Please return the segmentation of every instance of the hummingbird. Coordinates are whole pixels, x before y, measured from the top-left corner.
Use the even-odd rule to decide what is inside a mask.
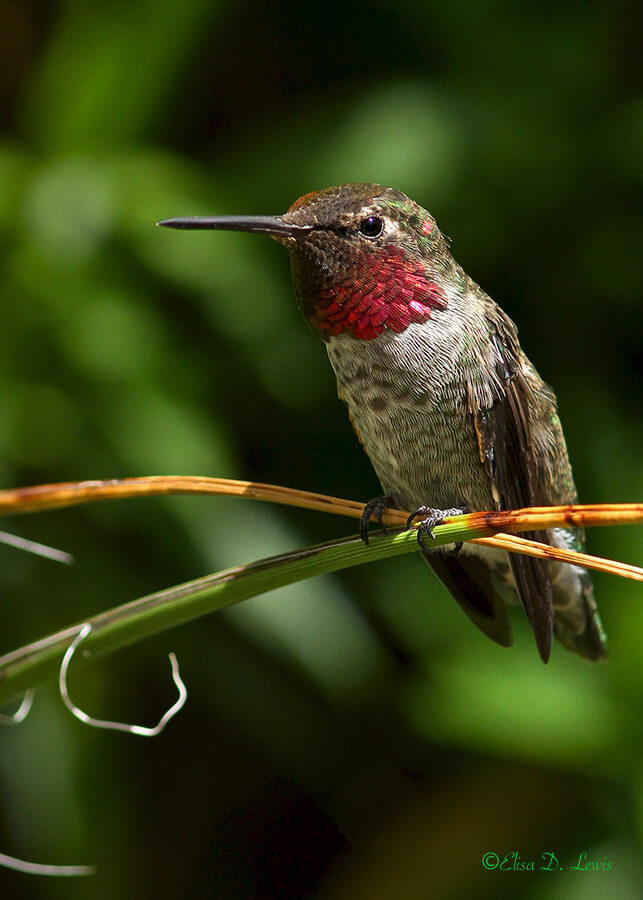
[[[564,646],[593,661],[606,658],[606,642],[587,570],[577,566],[520,555],[470,543],[432,549],[424,540],[443,519],[463,512],[576,503],[577,495],[555,397],[520,347],[515,323],[459,266],[433,216],[400,191],[376,184],[357,183],[336,186],[303,195],[283,215],[168,218],[158,224],[179,229],[218,229],[267,234],[288,249],[296,297],[301,314],[323,340],[337,380],[339,398],[346,403],[352,425],[379,478],[384,493],[366,504],[359,529],[366,543],[372,515],[379,521],[387,505],[413,512],[408,521],[421,517],[418,535],[422,555],[473,622],[489,637],[504,647],[513,643],[507,603],[519,600],[533,630],[541,659],[548,662],[554,634]],[[554,547],[581,549],[585,542],[581,530],[554,528],[525,535]]]

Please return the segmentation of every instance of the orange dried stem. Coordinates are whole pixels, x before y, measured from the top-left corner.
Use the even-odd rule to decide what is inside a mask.
[[[135,478],[56,483],[0,491],[0,515],[23,514],[102,500],[170,494],[213,494],[245,497],[359,518],[365,506],[361,503],[321,494],[269,484],[220,478],[189,476],[150,476]],[[507,532],[524,530],[526,526],[535,529],[571,526],[588,527],[595,525],[643,523],[643,503],[626,503],[622,504],[599,504],[538,507],[509,511],[493,511],[470,513],[466,518],[466,524],[477,529],[482,527]],[[393,526],[405,524],[409,512],[388,508],[383,515],[384,524]]]
[[[361,517],[364,505],[358,502],[270,484],[219,478],[188,476],[150,476],[137,478],[67,482],[34,486],[0,491],[0,515],[24,514],[109,499],[120,499],[142,496],[188,494],[211,494],[244,497],[357,518]],[[588,527],[596,525],[630,524],[643,522],[643,503],[614,504],[569,505],[554,507],[538,507],[509,511],[491,511],[470,513],[462,523],[475,532],[485,532],[491,536],[474,539],[479,543],[513,552],[560,560],[643,581],[643,569],[537,543],[511,535],[512,532],[560,527]],[[387,508],[381,518],[389,526],[404,526],[409,512]]]
[[[513,534],[499,534],[488,538],[473,539],[471,543],[477,543],[516,553],[569,563],[597,571],[630,579],[643,582],[643,569],[636,566],[575,551],[555,547],[526,539]]]

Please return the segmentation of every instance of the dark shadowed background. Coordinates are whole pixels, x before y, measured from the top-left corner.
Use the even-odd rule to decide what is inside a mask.
[[[401,189],[430,209],[452,241],[455,257],[517,321],[524,348],[556,391],[582,500],[607,502],[642,499],[641,188],[643,173],[643,103],[640,92],[640,17],[635,4],[520,2],[283,2],[179,0],[1,0],[0,268],[0,486],[147,474],[199,474],[255,479],[365,500],[380,489],[351,429],[322,345],[298,317],[285,252],[268,240],[245,235],[171,232],[154,228],[158,218],[187,214],[280,213],[303,192],[346,181],[377,181]],[[151,724],[174,699],[166,653],[176,650],[190,693],[185,711],[154,741],[92,730],[69,717],[52,686],[43,687],[24,726],[0,731],[0,851],[42,862],[98,864],[94,879],[60,882],[0,871],[2,897],[304,898],[635,898],[642,833],[643,610],[641,585],[596,576],[596,593],[610,639],[610,665],[594,667],[556,646],[549,666],[542,666],[521,613],[515,611],[516,646],[505,651],[480,635],[414,555],[295,585],[147,641],[72,677],[74,698],[95,715]],[[187,497],[123,501],[5,521],[1,527],[74,553],[71,569],[0,546],[1,652],[145,593],[213,571],[355,531],[352,522],[248,502]],[[526,862],[552,850],[567,869],[583,854],[611,871],[487,872],[482,856],[515,852]],[[592,530],[589,551],[641,564],[641,530]]]

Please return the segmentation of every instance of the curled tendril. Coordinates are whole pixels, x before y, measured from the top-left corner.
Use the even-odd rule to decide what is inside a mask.
[[[91,866],[61,865],[52,865],[29,862],[15,857],[0,853],[0,866],[29,874],[51,876],[62,876],[66,877],[75,876],[86,876],[95,874],[95,867]]]
[[[74,561],[72,556],[68,553],[38,542],[33,541],[4,531],[0,531],[0,542],[39,556],[66,564],[70,564]]]
[[[73,656],[79,645],[92,631],[91,623],[84,623],[76,637],[65,652],[59,671],[59,688],[62,699],[65,705],[74,716],[82,722],[93,727],[127,732],[138,736],[153,737],[161,733],[165,726],[179,711],[185,703],[187,696],[187,690],[180,676],[178,663],[173,652],[169,654],[172,670],[172,676],[179,693],[178,699],[163,715],[156,726],[149,727],[97,719],[90,716],[78,707],[70,698],[67,686],[67,672]]]
[[[9,725],[17,725],[22,723],[27,718],[32,706],[34,695],[33,689],[29,689],[24,694],[22,702],[16,712],[10,715],[8,714],[0,714],[0,724]]]
[[[176,701],[165,713],[154,728],[96,719],[88,715],[71,700],[67,686],[67,672],[73,656],[79,645],[92,631],[92,624],[84,623],[65,653],[59,670],[59,687],[62,700],[71,713],[82,722],[94,727],[122,731],[141,736],[152,737],[158,735],[169,721],[184,706],[187,696],[187,691],[180,675],[175,653],[170,653],[173,680],[177,687],[179,695]],[[0,866],[33,875],[65,877],[94,875],[96,867],[71,865],[70,866],[41,864],[20,859],[0,852]],[[33,691],[29,690],[25,694],[19,709],[12,715],[0,714],[0,723],[17,724],[24,721],[30,710],[33,698]]]

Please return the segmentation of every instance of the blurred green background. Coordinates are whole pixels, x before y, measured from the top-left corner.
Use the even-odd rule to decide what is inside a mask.
[[[201,474],[255,479],[365,500],[380,490],[339,401],[323,346],[298,318],[284,251],[268,240],[242,235],[168,232],[153,227],[158,218],[196,213],[281,213],[303,192],[353,180],[389,183],[428,207],[454,241],[455,257],[517,321],[525,349],[556,390],[581,496],[585,501],[628,501],[643,496],[640,188],[643,174],[643,103],[640,92],[640,7],[601,0],[561,4],[537,2],[257,2],[253,0],[1,0],[0,258],[2,289],[0,340],[0,486],[147,474]],[[0,731],[0,851],[43,862],[98,864],[94,879],[62,882],[0,871],[2,897],[302,898],[638,897],[642,822],[643,627],[640,584],[596,576],[596,592],[610,640],[610,665],[593,667],[556,646],[550,665],[542,666],[520,612],[515,613],[516,646],[504,651],[480,635],[414,555],[299,584],[165,634],[71,677],[74,699],[97,716],[151,724],[174,698],[166,652],[176,650],[190,693],[185,711],[154,741],[88,729],[66,714],[53,686],[41,689],[26,724]],[[183,498],[125,501],[2,521],[1,527],[74,553],[72,569],[0,546],[1,652],[139,595],[209,572],[355,531],[349,521],[242,501]],[[480,863],[485,851],[537,859],[548,849],[567,867],[582,854],[612,863],[610,872],[491,872]],[[641,564],[640,528],[592,530],[589,550]]]

